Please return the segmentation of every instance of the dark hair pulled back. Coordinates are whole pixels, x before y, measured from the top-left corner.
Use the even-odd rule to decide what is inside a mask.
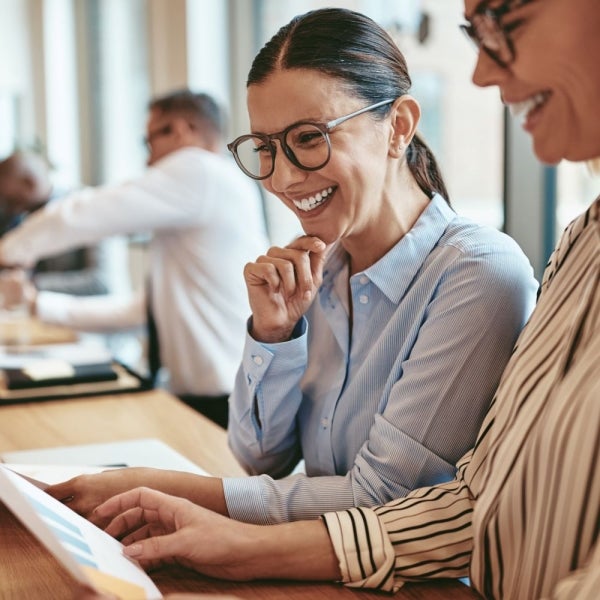
[[[247,86],[263,82],[270,74],[278,69],[313,69],[340,80],[348,91],[370,103],[401,96],[409,92],[411,81],[404,57],[388,33],[372,20],[364,15],[347,9],[328,8],[313,11],[297,16],[284,26],[267,42],[254,59],[247,80]],[[407,162],[411,172],[421,189],[430,197],[436,192],[440,194],[448,201],[448,193],[435,157],[422,138],[417,134],[413,138],[406,152]],[[390,106],[379,108],[379,115],[386,114]]]

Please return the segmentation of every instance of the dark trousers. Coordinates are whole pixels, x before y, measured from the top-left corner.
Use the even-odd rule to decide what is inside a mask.
[[[227,429],[228,419],[228,395],[218,396],[201,396],[185,394],[178,396],[183,402],[225,429]]]

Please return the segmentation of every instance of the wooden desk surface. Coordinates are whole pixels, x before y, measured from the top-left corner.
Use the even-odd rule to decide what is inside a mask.
[[[7,406],[0,408],[0,453],[25,449],[154,437],[160,439],[211,473],[224,476],[237,476],[244,473],[227,448],[224,431],[167,393],[158,391],[125,395]],[[65,570],[6,508],[0,504],[0,598],[25,600],[42,598],[50,600],[74,597],[75,583]],[[152,573],[152,577],[162,592],[226,593],[240,598],[262,600],[306,599],[325,600],[340,598],[362,600],[382,598],[380,593],[355,591],[333,584],[317,584],[298,582],[266,582],[236,583],[213,580],[179,567],[168,567]],[[466,600],[480,597],[459,582],[445,581],[440,583],[407,585],[393,598],[419,600]]]
[[[69,343],[77,341],[78,335],[71,329],[61,326],[48,324],[28,316],[14,317],[0,314],[0,343],[8,346],[23,345],[32,345],[62,343]]]

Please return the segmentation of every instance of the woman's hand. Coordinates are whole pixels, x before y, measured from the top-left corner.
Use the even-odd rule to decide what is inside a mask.
[[[164,564],[177,563],[214,577],[237,580],[251,579],[251,575],[238,567],[236,553],[245,545],[245,530],[257,530],[261,527],[241,523],[214,513],[185,499],[165,494],[145,487],[141,487],[112,498],[95,509],[94,516],[96,520],[109,523],[105,529],[107,533],[120,540],[125,545],[124,554],[139,561],[145,569],[152,569]]]
[[[190,501],[222,514],[227,514],[222,481],[220,478],[209,477],[178,471],[137,467],[107,470],[93,475],[82,475],[65,482],[47,487],[46,492],[89,520],[99,527],[103,527],[108,523],[100,520],[94,509],[113,496],[138,487],[147,487],[190,500]]]
[[[322,281],[322,274],[327,246],[323,241],[315,237],[302,236],[284,248],[274,247],[270,248],[266,255],[259,257],[256,262],[247,264],[244,270],[244,275],[248,291],[252,315],[252,337],[258,341],[272,343],[288,340],[296,324],[310,306]]]
[[[122,541],[126,555],[139,561],[144,568],[153,568],[162,564],[177,563],[213,577],[242,581],[268,578],[326,580],[336,580],[340,578],[339,564],[334,552],[325,526],[321,520],[307,521],[268,526],[253,525],[236,521],[210,511],[187,500],[146,488],[138,488],[112,498],[96,508],[94,515],[97,521],[109,522],[106,532]]]
[[[47,493],[68,506],[74,511],[100,525],[92,519],[94,509],[109,498],[125,491],[145,485],[154,487],[160,484],[163,474],[159,469],[139,468],[110,469],[101,473],[90,475],[81,475],[64,482],[50,486],[46,489]]]

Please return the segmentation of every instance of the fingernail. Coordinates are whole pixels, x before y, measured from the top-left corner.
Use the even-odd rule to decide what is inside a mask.
[[[138,556],[142,554],[142,545],[140,544],[133,544],[124,548],[124,553],[128,556],[133,557]]]
[[[304,292],[303,299],[307,301],[311,300],[312,296],[312,292],[309,290],[308,290]]]

